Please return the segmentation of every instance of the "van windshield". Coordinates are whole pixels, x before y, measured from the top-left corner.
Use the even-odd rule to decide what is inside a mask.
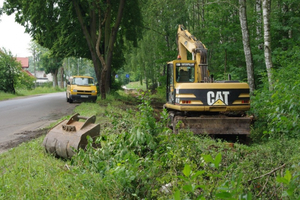
[[[91,78],[76,77],[74,78],[73,79],[72,84],[75,85],[94,85],[94,80]]]

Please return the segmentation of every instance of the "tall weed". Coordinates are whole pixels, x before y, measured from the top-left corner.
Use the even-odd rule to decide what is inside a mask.
[[[297,149],[292,148],[300,142],[296,140],[273,140],[263,145],[256,145],[252,147],[236,144],[234,150],[221,141],[211,139],[205,136],[197,136],[186,130],[182,130],[177,134],[166,128],[167,120],[167,113],[162,111],[160,122],[155,117],[149,100],[147,96],[142,99],[137,112],[130,110],[123,112],[108,104],[106,108],[105,115],[110,118],[113,125],[101,131],[101,135],[96,142],[101,143],[101,149],[93,149],[91,137],[86,151],[80,150],[72,160],[73,166],[81,173],[98,173],[103,183],[113,182],[118,191],[108,191],[104,187],[100,190],[107,196],[122,199],[137,199],[141,198],[154,199],[202,199],[246,199],[267,198],[272,192],[273,198],[280,198],[283,191],[288,191],[294,196],[299,193],[299,188],[293,186],[300,182],[295,174],[290,182],[285,184],[279,182],[282,175],[280,170],[273,173],[271,177],[266,176],[256,179],[281,165],[285,164],[291,172],[292,175],[298,168],[290,168],[293,164],[298,163]]]
[[[82,169],[92,171],[99,173],[104,180],[114,180],[122,189],[121,196],[124,198],[132,198],[137,195],[142,196],[152,192],[147,190],[144,184],[148,181],[146,177],[153,173],[150,171],[156,171],[155,167],[151,158],[158,144],[156,136],[165,129],[166,126],[162,124],[164,120],[161,122],[157,122],[154,116],[153,109],[150,105],[150,99],[144,97],[141,104],[138,107],[140,112],[127,112],[120,118],[117,113],[113,113],[110,111],[106,111],[107,116],[111,118],[114,129],[119,131],[117,134],[111,134],[111,131],[105,130],[107,131],[102,132],[102,136],[98,138],[96,142],[101,143],[102,148],[98,149],[94,149],[91,144],[92,142],[90,137],[89,140],[89,145],[85,151],[81,150],[78,153],[72,160],[73,165],[80,166]],[[126,125],[125,128],[117,128]],[[134,122],[129,119],[135,118]],[[154,168],[148,167],[153,166]]]

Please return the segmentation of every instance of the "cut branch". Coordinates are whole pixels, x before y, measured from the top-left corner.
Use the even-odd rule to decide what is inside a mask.
[[[276,168],[269,172],[258,177],[248,180],[248,182],[250,182],[254,180],[259,179],[263,177],[267,176],[283,168],[287,165],[285,164],[283,164],[283,165],[277,168]]]

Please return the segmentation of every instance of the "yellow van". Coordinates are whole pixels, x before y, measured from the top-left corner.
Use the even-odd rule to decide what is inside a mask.
[[[66,98],[67,102],[71,103],[74,101],[90,101],[95,102],[97,98],[97,89],[93,78],[89,76],[72,76],[67,83],[67,85]]]

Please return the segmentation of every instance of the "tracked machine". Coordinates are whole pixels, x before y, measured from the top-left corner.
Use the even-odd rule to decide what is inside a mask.
[[[250,102],[249,87],[247,83],[242,83],[238,81],[229,80],[221,81],[214,81],[213,76],[209,76],[207,57],[207,49],[203,43],[198,40],[179,24],[177,35],[177,42],[179,54],[177,59],[167,63],[167,101],[164,107],[168,110],[170,121],[170,125],[175,133],[180,129],[188,129],[192,131],[196,134],[223,135],[233,135],[248,136],[250,132],[251,117],[246,116],[245,112],[250,109]],[[187,60],[187,51],[192,54],[192,60]]]

